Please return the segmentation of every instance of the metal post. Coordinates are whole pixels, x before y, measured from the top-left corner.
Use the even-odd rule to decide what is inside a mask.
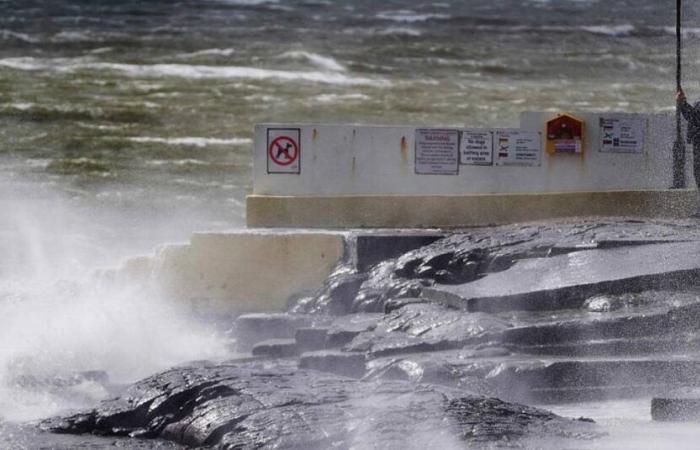
[[[676,139],[673,148],[673,189],[685,188],[685,146],[682,134],[681,123],[681,112],[678,103],[676,106]],[[681,29],[681,0],[676,0],[676,58],[677,62],[676,73],[676,83],[677,91],[681,90],[681,70],[682,66],[681,61],[682,54]]]

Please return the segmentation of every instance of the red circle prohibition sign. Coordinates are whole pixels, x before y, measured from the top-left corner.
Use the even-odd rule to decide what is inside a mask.
[[[269,147],[268,152],[269,156],[275,164],[282,166],[289,166],[297,160],[299,153],[299,148],[297,143],[291,138],[287,136],[279,136],[273,140]],[[284,160],[280,159],[283,155],[286,159]]]

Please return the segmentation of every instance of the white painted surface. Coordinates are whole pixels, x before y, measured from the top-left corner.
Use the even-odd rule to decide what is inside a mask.
[[[308,294],[318,289],[344,254],[345,248],[345,233],[321,232],[257,230],[242,230],[233,232],[207,233],[195,233],[188,244],[162,246],[153,256],[137,258],[128,262],[114,274],[117,280],[139,283],[162,294],[166,298],[176,300],[203,312],[216,312],[237,313],[264,311],[285,311],[290,297],[304,293]]]
[[[419,175],[415,173],[415,128],[341,125],[257,125],[255,131],[254,164],[253,172],[254,194],[286,196],[381,195],[452,195],[482,193],[519,193],[665,189],[671,186],[672,145],[674,138],[673,117],[665,115],[647,115],[649,124],[643,152],[638,154],[603,153],[599,151],[599,121],[602,114],[576,114],[586,122],[585,135],[585,151],[583,155],[550,155],[542,150],[541,164],[535,167],[459,165],[459,175]],[[267,128],[299,128],[301,132],[301,174],[267,174]],[[522,113],[521,118],[521,130],[543,132],[543,148],[545,121],[557,115],[553,113]],[[690,152],[688,151],[687,182],[692,180]]]

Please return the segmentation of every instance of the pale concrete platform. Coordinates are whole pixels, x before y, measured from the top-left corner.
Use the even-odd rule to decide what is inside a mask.
[[[451,195],[363,195],[341,196],[294,196],[252,195],[247,197],[247,226],[252,227],[354,228],[456,228],[584,216],[670,217],[675,218],[687,217],[695,211],[697,191],[693,189],[665,190],[633,190],[586,192]]]
[[[165,297],[191,306],[196,310],[208,313],[236,313],[285,310],[290,296],[314,291],[320,286],[340,260],[345,257],[345,237],[347,233],[261,230],[239,230],[230,232],[210,233],[195,233],[188,243],[161,247],[151,256],[141,257],[130,260],[115,274],[117,279],[141,282]]]

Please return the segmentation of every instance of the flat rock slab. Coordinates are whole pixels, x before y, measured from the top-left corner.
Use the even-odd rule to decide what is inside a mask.
[[[423,296],[471,311],[495,312],[513,310],[554,310],[580,307],[586,299],[594,295],[633,292],[647,289],[677,287],[694,284],[700,279],[700,242],[683,242],[606,249],[585,250],[552,257],[519,260],[507,270],[490,274],[473,282],[457,285],[438,284],[424,289]]]
[[[652,420],[656,421],[671,422],[700,422],[700,395],[696,394],[696,396],[682,397],[678,397],[674,396],[653,398],[651,404],[651,410]]]
[[[63,419],[54,419],[43,422],[42,427],[58,433],[84,434],[88,433],[112,436],[139,436],[145,438],[163,438],[190,446],[213,446],[238,449],[273,448],[325,449],[330,448],[386,448],[395,449],[442,448],[491,448],[495,445],[534,448],[543,446],[545,442],[557,449],[576,447],[576,440],[597,438],[602,434],[596,425],[586,421],[565,419],[545,410],[469,394],[463,390],[385,380],[363,382],[312,371],[297,370],[287,366],[253,363],[246,365],[171,370],[144,380],[132,386],[124,396],[104,403],[95,410]]]
[[[273,358],[284,358],[298,355],[299,351],[297,343],[295,339],[271,339],[259,343],[254,346],[251,353],[255,356],[259,356]]]
[[[370,330],[365,331],[356,336],[344,349],[355,352],[367,352],[374,356],[384,356],[394,354],[435,351],[460,348],[466,345],[493,340],[500,340],[503,332],[512,326],[503,319],[484,313],[470,313],[438,304],[426,303],[410,303],[387,314]]]

